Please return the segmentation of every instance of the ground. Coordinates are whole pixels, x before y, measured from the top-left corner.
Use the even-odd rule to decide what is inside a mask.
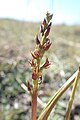
[[[31,58],[30,51],[34,50],[35,44],[35,36],[38,32],[39,34],[39,29],[40,23],[29,23],[12,20],[5,19],[1,19],[0,22],[0,109],[0,120],[29,120],[31,117],[31,102],[30,95],[21,88],[20,85],[17,80],[21,80],[25,85],[26,81],[27,80],[31,80],[31,70],[30,66],[28,62]],[[38,106],[37,117],[40,113],[40,112],[43,108],[43,107],[60,87],[62,86],[65,81],[67,81],[70,76],[77,70],[80,63],[80,26],[67,26],[63,24],[64,25],[53,26],[55,25],[52,26],[49,38],[52,42],[52,45],[50,49],[45,55],[46,56],[47,55],[48,56],[51,63],[51,64],[50,68],[43,72],[43,82],[40,87],[39,93],[39,97],[43,103],[42,107],[38,102]],[[71,93],[71,88],[66,91],[66,92],[60,99],[55,108],[51,114],[49,118],[49,120],[59,120],[63,120],[64,118],[68,103],[69,97]],[[71,115],[71,120],[79,120],[80,108],[80,102],[79,104],[80,97],[79,93],[80,89],[80,86],[78,85],[75,97]]]

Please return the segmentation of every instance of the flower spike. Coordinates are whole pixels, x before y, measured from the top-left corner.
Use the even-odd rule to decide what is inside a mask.
[[[47,56],[46,59],[46,60],[42,66],[41,65],[41,61],[43,57],[45,52],[50,48],[51,44],[50,39],[48,38],[50,31],[50,30],[52,23],[49,21],[52,19],[52,15],[49,13],[46,14],[46,19],[45,17],[40,27],[40,32],[39,30],[40,34],[40,39],[38,35],[39,33],[36,35],[36,41],[35,50],[31,52],[32,58],[31,62],[30,60],[29,62],[31,66],[32,72],[32,90],[29,83],[30,82],[27,82],[27,86],[29,91],[31,91],[30,94],[31,92],[32,100],[32,120],[36,120],[36,112],[37,102],[38,88],[40,84],[42,81],[42,71],[43,69],[47,69],[48,68],[50,64]]]

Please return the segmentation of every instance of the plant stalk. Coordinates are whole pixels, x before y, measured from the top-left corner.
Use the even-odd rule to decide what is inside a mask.
[[[32,120],[36,120],[36,113],[37,109],[36,111],[37,107],[37,87],[34,91],[33,89],[32,100]]]
[[[69,100],[68,108],[66,113],[65,120],[70,120],[70,115],[73,102],[76,90],[78,82],[78,78],[80,74],[80,71],[78,70],[75,80],[73,85],[72,92],[72,93]]]
[[[51,100],[50,98],[50,100],[46,106],[43,110],[41,114],[38,119],[39,120],[47,120],[48,117],[51,111],[54,107],[61,96],[71,85],[74,81],[77,75],[78,71],[78,69],[66,82],[55,94],[52,98]]]

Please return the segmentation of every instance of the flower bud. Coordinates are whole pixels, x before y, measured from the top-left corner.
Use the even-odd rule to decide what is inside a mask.
[[[44,21],[42,23],[45,27],[46,24],[46,19],[44,17]]]
[[[51,28],[52,23],[51,21],[47,27],[47,30],[50,26]]]
[[[33,58],[31,62],[30,60],[29,62],[32,68],[33,67],[35,66],[34,60]]]
[[[35,69],[32,73],[32,78],[33,80],[37,80],[38,75],[37,74],[35,71]]]
[[[53,14],[49,15],[49,20],[51,20],[53,16]]]
[[[31,91],[31,86],[29,81],[28,80],[26,84],[28,91]]]
[[[42,37],[44,34],[44,29],[42,25],[40,27],[40,32],[42,33]]]
[[[39,45],[40,43],[39,38],[38,40],[38,35],[36,35],[36,44]]]
[[[38,50],[33,51],[35,52],[31,52],[32,57],[35,59],[39,58],[40,56],[40,54]]]
[[[47,37],[48,36],[50,31],[50,27],[48,27],[45,31],[45,37]]]
[[[45,62],[41,67],[41,69],[45,68],[46,70],[49,66],[50,64],[48,58],[49,57],[46,57],[46,61]]]
[[[49,49],[52,43],[50,43],[50,41],[47,37],[45,44],[43,46],[43,50],[46,51]]]
[[[52,19],[53,16],[54,15],[47,12],[46,17],[46,18],[48,22]]]
[[[38,50],[36,50],[35,49],[34,54],[38,59],[40,56],[40,54]]]
[[[32,57],[35,59],[37,59],[37,58],[34,53],[31,52]]]

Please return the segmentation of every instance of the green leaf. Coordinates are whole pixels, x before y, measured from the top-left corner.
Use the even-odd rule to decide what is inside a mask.
[[[38,119],[39,120],[47,120],[50,113],[54,107],[61,96],[72,84],[74,82],[75,78],[77,75],[78,69],[66,82],[65,84],[64,82],[64,84],[55,94],[50,100],[46,106],[43,110]]]

